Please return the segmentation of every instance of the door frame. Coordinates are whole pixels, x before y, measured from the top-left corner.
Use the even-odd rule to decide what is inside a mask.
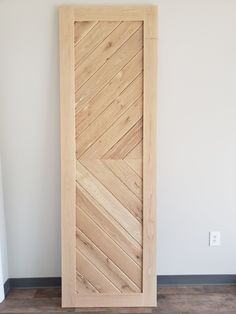
[[[107,306],[111,307],[118,306],[156,306],[156,189],[155,185],[156,169],[156,123],[157,57],[157,7],[151,5],[145,6],[60,6],[59,11],[60,55],[60,92],[61,114],[61,236],[62,258],[62,307],[100,307]],[[106,21],[143,21],[144,32],[143,37],[143,52],[144,58],[143,69],[144,73],[143,84],[143,197],[143,260],[142,293],[138,293],[119,295],[97,294],[80,297],[76,292],[76,256],[75,252],[76,242],[76,190],[75,186],[76,180],[75,113],[75,104],[74,97],[75,93],[74,70],[74,21],[93,21],[95,20]]]

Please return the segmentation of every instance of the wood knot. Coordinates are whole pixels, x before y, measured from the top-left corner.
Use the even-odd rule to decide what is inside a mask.
[[[110,48],[112,46],[112,42],[109,41],[107,44],[107,48]]]

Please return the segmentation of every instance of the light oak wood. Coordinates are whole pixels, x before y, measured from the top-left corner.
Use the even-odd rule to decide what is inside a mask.
[[[136,264],[133,260],[130,259],[128,255],[124,254],[122,248],[114,242],[112,238],[111,238],[103,231],[101,227],[96,224],[88,215],[79,208],[77,212],[77,226],[96,246],[101,247],[101,249],[108,258],[115,262],[116,265],[139,287],[141,287],[141,277],[140,266]],[[93,262],[96,264],[96,261]]]
[[[76,258],[74,249],[76,244],[75,233],[75,222],[76,216],[75,212],[76,196],[74,191],[76,175],[75,150],[75,127],[74,114],[75,108],[74,95],[75,91],[74,74],[74,22],[73,7],[67,7],[59,10],[60,42],[60,91],[61,113],[61,214],[62,264],[62,306],[70,305],[72,307],[76,305],[76,297],[75,293],[76,279],[75,273],[76,269]]]
[[[92,219],[94,221],[118,244],[126,254],[132,258],[138,265],[142,266],[142,246],[123,228],[121,226],[115,218],[108,213],[89,193],[78,184],[77,183],[76,195],[79,205],[80,209],[86,212]]]
[[[88,171],[88,169],[84,167],[81,163],[77,161],[77,184],[81,185],[86,191],[88,191],[91,196],[96,199],[115,220],[117,220],[122,227],[140,244],[142,243],[142,236],[140,222],[128,211],[110,191],[106,189],[102,183]]]
[[[115,160],[109,159],[111,160],[105,160],[104,163],[121,181],[122,182],[141,200],[142,200],[142,179],[123,162],[124,161],[119,160]]]
[[[95,263],[97,268],[108,278],[111,278],[111,280],[119,290],[119,291],[123,293],[130,292],[139,292],[140,288],[126,275],[119,268],[112,260],[108,259],[106,255],[83,233],[78,229],[77,232],[77,246],[84,255],[87,256],[90,261]]]
[[[76,133],[79,137],[83,131],[111,104],[120,94],[122,94],[129,85],[132,80],[135,80],[142,75],[142,59],[143,55],[141,50],[121,71],[119,71],[112,79],[99,93],[94,96],[92,100],[87,103],[83,105],[76,103]]]
[[[75,22],[74,25],[74,40],[75,48],[79,43],[93,28],[98,22],[96,21],[84,21],[79,23]]]
[[[77,265],[77,269],[80,269],[83,274],[88,282],[92,282],[95,286],[99,293],[107,293],[105,292],[111,293],[115,293],[120,291],[95,265],[95,264],[88,259],[81,251],[77,249],[77,254],[76,252],[77,258],[76,257]],[[81,295],[80,291],[77,292]]]
[[[146,302],[152,305],[156,297],[156,226],[156,186],[155,182],[156,174],[156,98],[157,94],[156,90],[157,88],[156,84],[157,70],[157,50],[156,39],[150,37],[154,36],[149,32],[153,27],[146,26],[148,28],[144,28],[145,32],[144,51],[144,67],[145,71],[144,82],[144,119],[143,126],[144,130],[143,135],[143,244],[143,294],[144,292]],[[149,25],[153,25],[154,21],[152,18]]]
[[[96,48],[99,44],[105,40],[107,36],[113,32],[120,23],[121,22],[114,22],[110,21],[110,22],[76,22],[75,25],[75,68],[77,68],[82,62],[86,62],[86,57],[88,57]],[[79,32],[79,35],[84,29],[84,23],[89,24],[93,23],[92,24],[92,25],[83,37],[81,41],[80,37],[76,34]],[[79,37],[79,40],[76,38]],[[79,29],[82,28],[82,30]]]
[[[107,167],[105,165],[102,160],[82,160],[81,163],[104,185],[106,189],[112,193],[114,197],[116,197],[119,201],[138,221],[142,222],[142,203],[138,197],[131,191],[127,187],[117,176],[114,176],[114,173]],[[140,227],[141,229],[141,224]]]
[[[80,155],[79,159],[98,159],[102,157],[109,150],[142,118],[142,96],[134,102],[124,114],[120,116],[110,128],[91,146],[82,154]]]
[[[143,161],[140,159],[136,159],[138,158],[132,159],[126,158],[124,159],[127,164],[139,177],[143,179]]]
[[[141,141],[126,155],[125,159],[127,160],[128,159],[139,159],[140,155],[144,154],[143,153],[143,141]]]
[[[75,98],[76,102],[81,106],[85,104],[91,100],[103,87],[105,87],[114,76],[116,74],[121,71],[124,66],[136,56],[142,48],[143,37],[143,33],[141,27],[130,37],[129,41],[124,43],[118,51],[118,55],[114,54],[111,58],[107,60],[103,67],[98,69],[93,75],[90,80],[86,81],[79,89],[76,89]]]
[[[155,116],[156,86],[156,8],[152,6],[114,6],[89,7],[63,6],[60,10],[61,91],[62,177],[62,305],[72,307],[117,306],[151,306],[156,304],[155,235]]]
[[[142,140],[143,136],[143,119],[140,119],[132,128],[129,132],[124,135],[116,144],[112,146],[112,148],[103,155],[104,160],[105,159],[112,160],[122,160],[128,155],[130,151],[135,148],[138,143]]]
[[[107,130],[111,127],[122,114],[142,95],[142,77],[138,76],[129,86],[129,88],[125,89],[103,112],[103,113],[98,116],[95,123],[91,123],[77,138],[80,144],[77,153],[77,158],[80,158],[87,149],[94,144],[94,142],[102,136],[105,132]],[[104,121],[104,116],[110,118]]]
[[[103,65],[108,61],[111,56],[115,53],[119,55],[119,48],[142,26],[141,22],[122,22],[117,26],[116,24],[108,29],[110,33],[110,28],[114,30],[106,37],[107,31],[104,36],[105,38],[100,44],[99,46],[90,53],[90,46],[86,58],[78,65],[80,58],[78,61],[75,57],[76,72],[75,70],[75,81],[76,89],[78,89]],[[102,22],[101,26],[105,23],[105,29],[108,28],[106,23],[112,23],[114,22]],[[77,47],[78,56],[80,56],[81,47]],[[98,33],[97,35],[98,39],[100,37]],[[83,42],[81,42],[81,46],[83,47]],[[89,33],[85,38],[89,37]],[[94,27],[95,30],[99,27]],[[88,49],[87,50],[85,46],[86,53]],[[82,52],[82,58],[83,56],[83,50]],[[99,29],[99,34],[101,31]]]
[[[146,31],[143,38],[152,38],[157,39],[156,10],[156,6],[149,5],[131,6],[110,6],[105,6],[74,6],[75,21],[84,21],[86,16],[86,21],[96,21],[99,16],[99,20],[108,21],[144,21],[146,27]]]
[[[78,272],[77,271],[76,278],[76,285],[81,294],[85,294],[96,293],[100,293],[85,277]]]

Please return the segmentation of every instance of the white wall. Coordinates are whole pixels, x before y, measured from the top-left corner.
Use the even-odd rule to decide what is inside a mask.
[[[158,274],[203,274],[214,273],[225,274],[236,273],[236,227],[236,200],[235,196],[236,174],[236,97],[235,89],[236,75],[236,2],[232,0],[159,0],[159,46],[158,101]],[[9,258],[10,277],[60,276],[60,206],[59,113],[58,25],[57,6],[61,4],[80,3],[111,3],[111,1],[31,0],[0,0],[0,147],[2,155]],[[222,234],[222,246],[214,248],[208,247],[208,234],[209,230],[220,230]],[[143,0],[129,0],[129,4],[148,3]],[[127,4],[125,0],[112,1],[112,3]]]
[[[0,161],[0,302],[2,302],[4,298],[4,284],[8,278],[8,268],[7,249],[6,233],[5,220],[4,202],[3,198],[2,179],[1,160]]]

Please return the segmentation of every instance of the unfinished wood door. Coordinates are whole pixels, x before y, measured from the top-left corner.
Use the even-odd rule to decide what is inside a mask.
[[[155,110],[156,33],[155,6],[135,7],[75,7],[69,6],[60,8],[61,97],[62,211],[62,298],[63,306],[93,307],[102,306],[151,306],[156,304],[155,242]]]

